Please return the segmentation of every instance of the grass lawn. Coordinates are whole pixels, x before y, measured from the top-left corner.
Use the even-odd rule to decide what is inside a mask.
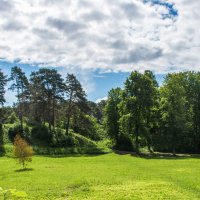
[[[188,199],[186,200],[200,199],[200,159],[196,158],[179,158],[181,159],[166,158],[154,159],[140,158],[129,155],[120,155],[112,153],[111,154],[92,156],[70,156],[58,158],[39,156],[35,156],[27,171],[15,171],[20,168],[13,159],[5,157],[0,157],[0,187],[5,189],[9,188],[26,191],[31,199],[35,199],[39,200],[46,199],[59,199],[76,200],[93,199],[112,200],[110,199],[120,200],[124,199],[131,200],[145,200],[143,199],[161,200],[166,199],[181,200]]]

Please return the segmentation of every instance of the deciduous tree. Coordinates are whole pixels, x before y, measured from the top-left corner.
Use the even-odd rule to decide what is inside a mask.
[[[14,139],[14,155],[15,157],[18,161],[21,166],[22,164],[23,169],[25,169],[27,164],[27,163],[32,161],[32,157],[34,153],[33,148],[29,146],[28,142],[24,139],[18,134],[17,134]]]

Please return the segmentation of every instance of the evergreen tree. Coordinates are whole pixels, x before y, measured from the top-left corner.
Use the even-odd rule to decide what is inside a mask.
[[[3,114],[4,116],[3,111],[3,106],[5,102],[5,97],[4,99],[5,91],[5,86],[7,82],[7,78],[0,69],[0,152],[3,151],[3,120],[4,122]]]
[[[87,101],[86,99],[86,95],[80,83],[73,74],[67,74],[65,85],[65,91],[67,98],[67,103],[66,120],[66,134],[70,133],[69,132],[70,120],[73,114],[74,108],[77,106],[80,110],[81,111],[86,112],[88,109]]]
[[[0,106],[4,106],[3,105],[5,102],[5,97],[4,99],[5,91],[5,86],[7,82],[7,78],[0,69]]]
[[[21,124],[21,129],[23,133],[23,120],[24,110],[23,108],[26,98],[28,86],[29,85],[28,80],[25,74],[22,70],[22,69],[16,66],[11,69],[11,77],[8,79],[13,82],[13,83],[10,88],[12,91],[16,91],[17,93],[16,98],[17,96],[18,102],[18,110],[19,108],[18,114]]]
[[[60,75],[56,70],[52,69],[43,68],[36,72],[33,72],[30,77],[30,98],[33,105],[33,110],[35,111],[34,115],[37,122],[43,122],[47,121],[49,125],[49,129],[51,130],[51,126],[55,127],[55,113],[59,102],[63,100],[63,91],[64,89],[63,80]]]

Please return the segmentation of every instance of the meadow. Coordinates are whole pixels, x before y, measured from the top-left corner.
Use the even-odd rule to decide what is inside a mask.
[[[175,200],[179,199],[184,200],[195,200],[200,199],[200,178],[199,174],[200,162],[200,158],[184,157],[179,157],[173,158],[168,157],[154,158],[136,157],[129,154],[125,155],[121,155],[112,153],[101,155],[70,155],[63,157],[39,156],[34,156],[33,161],[28,167],[26,171],[21,171],[14,158],[0,157],[0,187],[6,189],[10,188],[25,191],[27,192],[29,199],[57,199],[80,200],[89,199],[126,200],[161,200],[165,199]]]

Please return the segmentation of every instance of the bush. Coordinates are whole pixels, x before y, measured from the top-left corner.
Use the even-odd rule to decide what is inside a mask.
[[[30,132],[29,127],[25,126],[24,129],[25,130],[22,130],[20,125],[19,124],[17,125],[13,126],[15,127],[10,127],[8,131],[8,136],[10,141],[13,142],[14,142],[14,139],[17,134],[18,134],[22,137],[26,139],[26,140],[30,142]]]
[[[50,144],[52,140],[52,135],[48,128],[44,125],[38,125],[34,127],[33,126],[31,133],[31,140],[35,142],[40,145],[50,145]]]
[[[19,119],[17,118],[19,117],[17,117],[15,112],[13,112],[7,117],[6,122],[8,124],[13,124],[20,123]]]
[[[53,137],[52,144],[51,146],[56,147],[69,147],[76,146],[77,142],[76,137],[75,139],[72,131],[73,130],[70,130],[68,135],[66,135],[66,133],[64,129],[59,128],[55,128],[52,132]]]
[[[5,144],[4,146],[5,152],[5,156],[9,157],[13,157],[13,145],[9,144]]]
[[[3,128],[1,123],[0,125],[0,155],[4,153],[3,142]]]
[[[118,138],[115,146],[113,147],[118,150],[128,151],[132,151],[134,150],[133,145],[132,139],[127,135],[123,134],[120,134]]]

